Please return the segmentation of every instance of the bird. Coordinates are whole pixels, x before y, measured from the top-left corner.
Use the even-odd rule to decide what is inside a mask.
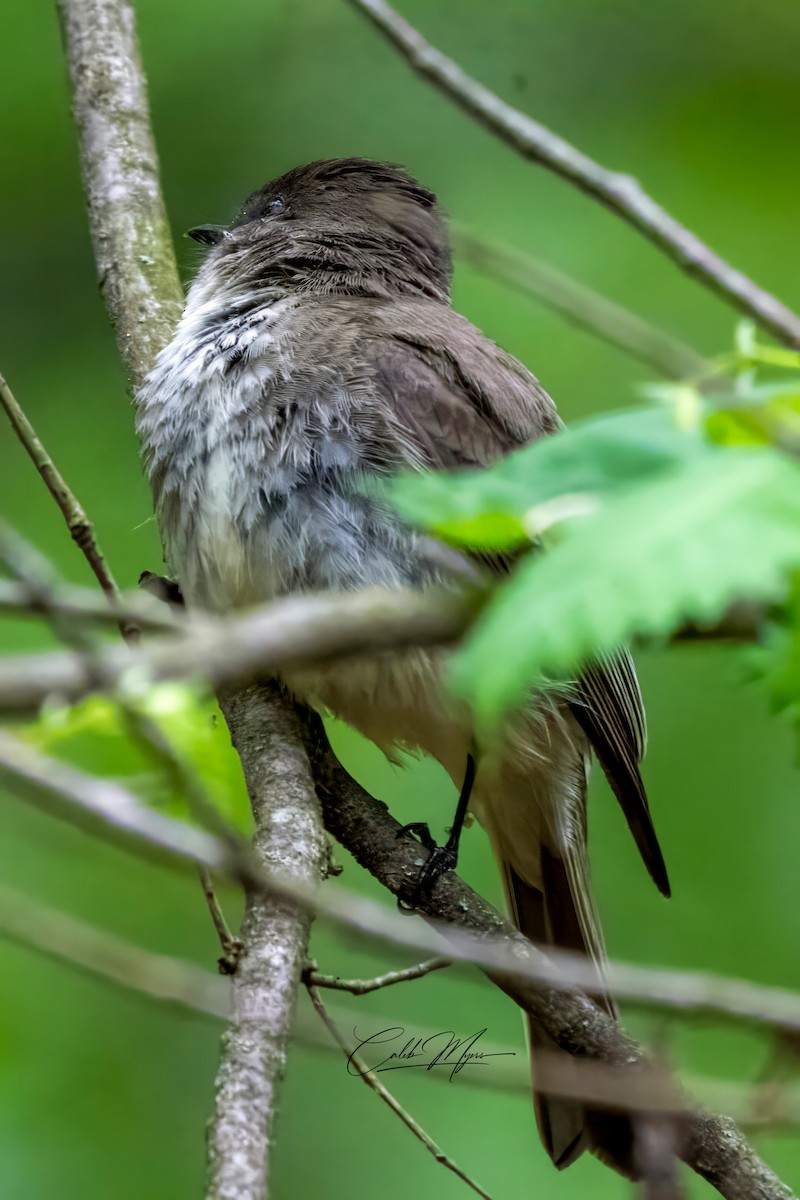
[[[412,527],[391,504],[382,482],[399,473],[486,468],[513,451],[563,428],[553,401],[534,375],[451,307],[452,262],[447,224],[436,196],[398,165],[359,158],[318,160],[292,169],[252,193],[228,225],[199,225],[189,234],[206,249],[175,333],[136,397],[137,425],[168,566],[189,606],[223,614],[284,596],[349,593],[376,587],[419,589],[456,585],[476,569],[500,580],[514,567],[507,556],[445,552],[426,532]],[[535,942],[581,952],[601,968],[605,948],[590,885],[587,851],[587,784],[592,753],[597,758],[623,811],[648,872],[664,896],[671,890],[640,771],[646,740],[645,712],[633,663],[625,650],[586,664],[567,686],[532,692],[491,743],[482,744],[470,711],[447,687],[450,648],[413,648],[286,671],[282,681],[299,700],[348,722],[392,757],[402,749],[426,753],[441,763],[460,792],[457,821],[439,866],[454,865],[460,824],[468,807],[488,834],[514,923]],[[569,1166],[586,1148],[628,1175],[634,1174],[630,1123],[569,1098],[546,1095],[535,1089],[535,1054],[548,1039],[534,1024],[530,1028],[536,1117],[542,1142],[556,1167]],[[598,974],[598,1002],[615,1012]]]

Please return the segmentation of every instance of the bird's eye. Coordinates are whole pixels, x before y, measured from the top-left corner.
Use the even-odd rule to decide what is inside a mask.
[[[267,209],[268,215],[275,216],[283,214],[286,209],[286,204],[282,197],[274,197],[267,203]]]

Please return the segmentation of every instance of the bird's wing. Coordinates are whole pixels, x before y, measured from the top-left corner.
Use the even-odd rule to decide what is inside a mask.
[[[623,651],[586,665],[575,682],[569,701],[573,715],[586,734],[620,805],[648,872],[663,895],[670,896],[670,887],[666,867],[653,825],[645,790],[639,767],[646,747],[646,728],[644,707],[633,663],[627,651]]]
[[[397,303],[377,309],[373,336],[365,349],[365,366],[380,396],[386,400],[409,440],[419,465],[433,469],[483,466],[560,427],[554,405],[535,377],[462,317],[438,304]],[[663,894],[669,895],[667,872],[651,819],[639,765],[645,749],[646,729],[642,699],[630,655],[623,651],[584,667],[570,694],[570,708],[586,734],[618,800],[649,873]],[[509,570],[508,557],[482,557],[498,573]]]
[[[411,442],[415,460],[425,467],[437,469],[488,465],[512,450],[560,427],[554,404],[533,375],[483,335],[465,319],[440,304],[417,304],[397,303],[376,309],[373,334],[363,349],[365,365],[374,386]]]

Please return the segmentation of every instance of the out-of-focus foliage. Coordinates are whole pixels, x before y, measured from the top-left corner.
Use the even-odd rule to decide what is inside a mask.
[[[732,314],[599,206],[514,156],[418,80],[340,0],[138,0],[136,7],[170,214],[176,234],[202,222],[226,220],[253,188],[304,160],[352,153],[403,162],[439,195],[453,219],[555,264],[712,355],[731,342]],[[637,175],[656,197],[728,258],[796,309],[800,306],[796,243],[800,164],[794,148],[800,72],[800,8],[793,0],[499,0],[490,8],[476,0],[397,0],[403,13],[478,78],[606,163]],[[590,805],[590,857],[610,952],[621,959],[707,969],[800,989],[799,804],[790,727],[769,713],[770,693],[729,649],[691,648],[637,656],[651,731],[644,776],[674,888],[668,905],[648,883],[600,772],[595,770]],[[124,379],[97,292],[54,10],[48,4],[18,4],[4,16],[0,102],[4,140],[0,235],[0,367],[91,515],[122,587],[133,587],[141,569],[160,570],[160,551],[137,455]],[[201,1194],[204,1142],[220,1028],[106,988],[0,941],[0,1155],[3,1199],[189,1200]],[[272,1192],[277,1198],[303,1195],[462,1198],[465,1187],[437,1165],[339,1059],[297,1046],[289,1063]],[[5,798],[0,806],[0,873],[8,881],[152,948],[212,966],[219,952],[195,881],[136,862]],[[401,1099],[437,1140],[497,1198],[537,1194],[550,1200],[628,1200],[631,1186],[588,1157],[557,1175],[537,1143],[529,1098],[471,1086],[463,1071],[452,1084],[403,1070],[389,1080]],[[568,424],[632,404],[645,373],[637,364],[456,261],[455,306],[536,372]],[[397,1023],[486,1034],[527,1058],[518,1013],[496,989],[440,974],[350,1003],[344,1030],[370,1032]],[[455,790],[436,765],[423,760],[400,772],[339,725],[335,741],[348,766],[405,821],[427,818],[438,831],[450,823]],[[0,509],[75,582],[91,582],[32,466],[7,432],[1,432]],[[742,1081],[756,1078],[767,1057],[763,1041],[703,1025],[666,1038],[663,1023],[627,1014],[633,1032],[654,1035],[682,1068]],[[124,738],[86,733],[50,747],[95,773],[127,777],[152,768]],[[319,926],[311,949],[323,969],[362,976],[410,959],[356,947]],[[461,869],[472,884],[499,901],[500,891],[485,838],[476,826],[464,838]],[[786,1180],[800,1186],[798,1138],[757,1135],[756,1143]],[[0,649],[6,654],[54,644],[43,624],[3,619]],[[342,883],[378,897],[381,890],[347,859]],[[179,239],[184,277],[193,274],[197,248]],[[693,1177],[688,1184],[691,1200],[709,1200],[712,1190]],[[681,412],[692,419],[695,400],[689,388]],[[777,666],[788,662],[779,629]]]
[[[800,767],[800,577],[796,573],[792,580],[789,596],[768,631],[764,646],[760,648],[753,657],[754,666],[766,684],[774,707],[778,712],[786,714],[792,722],[797,740],[797,762]]]
[[[132,745],[130,729],[117,702],[99,693],[71,706],[46,705],[39,719],[16,732],[48,754],[59,756],[79,747],[81,758],[115,756],[119,764],[118,776],[137,791],[142,799],[173,816],[189,820],[196,819],[183,793],[167,775],[150,747],[140,741]],[[184,769],[192,770],[201,781],[208,798],[225,819],[244,832],[251,829],[252,821],[238,758],[232,748],[225,724],[216,706],[205,693],[185,684],[169,683],[141,688],[138,695],[126,699],[159,727]]]

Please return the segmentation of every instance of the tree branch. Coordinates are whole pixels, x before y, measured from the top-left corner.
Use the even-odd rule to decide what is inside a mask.
[[[73,113],[79,137],[81,166],[98,277],[105,306],[116,332],[118,348],[134,388],[140,387],[159,350],[169,341],[182,309],[183,299],[160,182],[158,162],[151,127],[145,82],[136,35],[134,9],[129,0],[56,0],[71,82]]]
[[[307,987],[346,991],[354,995],[363,995],[394,985],[419,979],[433,972],[449,967],[452,961],[443,957],[424,961],[408,968],[391,971],[370,979],[360,979],[344,978],[319,972],[314,964],[308,966],[304,971],[303,980]]]
[[[194,964],[151,952],[47,905],[4,884],[0,888],[0,936],[73,969],[148,999],[204,1016],[226,1020],[230,1015],[230,985]],[[598,1064],[544,1053],[537,1058],[538,1079],[550,1093],[601,1104],[610,1103],[624,1111],[675,1112],[675,1091],[632,1080],[628,1072]],[[693,1092],[705,1096],[712,1108],[740,1114],[741,1122],[757,1128],[796,1127],[800,1122],[800,1091],[767,1081],[757,1086],[697,1078],[690,1081]],[[530,1092],[530,1078],[527,1066],[496,1064],[491,1072],[465,1072],[461,1077],[467,1085],[509,1092]],[[358,994],[375,990],[372,984],[382,986],[418,977],[418,966],[365,981],[345,980],[308,970],[303,978],[319,987],[328,986]],[[300,1011],[294,1035],[304,1046],[332,1052],[334,1047]],[[365,1019],[364,1009],[351,1008],[339,1011],[340,1019],[352,1028]],[[440,1031],[413,1024],[413,1037],[422,1042],[440,1038]],[[481,1042],[486,1055],[514,1056],[513,1047]],[[381,1025],[402,1027],[405,1023],[382,1014]],[[446,1081],[447,1076],[432,1071],[427,1078]]]
[[[457,226],[452,232],[454,251],[476,269],[497,279],[522,294],[543,302],[578,327],[646,364],[659,374],[669,378],[682,379],[702,374],[708,367],[707,361],[691,347],[650,324],[638,315],[578,282],[550,265],[514,249],[490,243]]]
[[[300,596],[274,601],[243,614],[224,618],[191,616],[170,636],[149,639],[148,644],[131,649],[120,646],[97,650],[97,670],[90,670],[80,656],[62,650],[0,659],[0,712],[35,712],[50,696],[74,703],[102,686],[119,687],[127,676],[152,681],[206,679],[216,688],[249,683],[294,668],[348,657],[416,646],[443,645],[456,641],[479,615],[489,593],[477,588],[462,591],[435,588],[424,591],[378,588],[338,595]],[[738,603],[732,606],[714,626],[688,624],[674,633],[673,641],[755,641],[768,610],[761,604]]]
[[[152,598],[138,593],[119,593],[118,598],[110,602],[103,596],[91,589],[61,584],[52,592],[46,609],[58,616],[92,625],[104,625],[125,623],[163,632],[181,629],[185,621]],[[0,580],[0,612],[36,617],[47,614],[39,596],[24,581]]]
[[[175,637],[154,638],[133,650],[118,645],[97,650],[101,672],[89,670],[80,657],[64,650],[0,660],[0,710],[23,712],[37,709],[49,695],[73,702],[98,688],[101,676],[107,686],[119,686],[127,673],[152,680],[206,678],[216,688],[256,681],[295,665],[392,648],[443,643],[458,636],[478,607],[478,595],[435,589],[422,593],[409,590],[374,589],[338,596],[306,596],[277,601],[231,618],[189,617]]]
[[[58,0],[69,67],[91,230],[101,289],[133,387],[141,385],[156,355],[169,339],[181,311],[182,297],[162,196],[132,7],[128,0]],[[250,890],[243,932],[246,948],[237,973],[233,1021],[223,1044],[223,1061],[217,1082],[216,1115],[209,1143],[209,1197],[261,1200],[266,1180],[271,1129],[300,969],[305,957],[310,916]],[[319,873],[324,836],[305,757],[288,708],[280,695],[227,698],[224,708],[234,743],[239,748],[255,818],[257,855],[271,864],[279,852],[290,855],[286,865],[296,873]],[[299,865],[285,838],[270,841],[281,832],[276,787],[282,788],[297,820],[309,827],[304,847],[312,856]],[[269,953],[279,953],[281,965],[272,979]]]
[[[546,955],[523,939],[526,958],[519,958],[519,933],[452,873],[447,877],[457,889],[451,912],[455,924],[440,927],[431,917],[432,931],[371,900],[340,889],[320,891],[278,869],[261,865],[232,830],[223,839],[153,811],[117,783],[91,776],[48,757],[9,734],[0,732],[0,778],[42,807],[44,811],[147,859],[155,857],[170,864],[204,866],[250,888],[314,912],[371,940],[384,939],[415,952],[430,953],[442,950],[441,936],[449,940],[449,958],[463,964],[475,964],[494,973],[512,970],[530,983],[565,991],[596,986],[596,975],[583,956],[549,948]],[[795,992],[714,976],[613,962],[606,964],[611,991],[634,1006],[745,1023],[794,1038],[800,1033],[800,997]],[[415,882],[424,850],[410,834],[399,841],[387,842],[410,889]],[[462,916],[475,901],[487,922],[475,934]],[[362,798],[367,795],[337,763],[338,779]],[[314,746],[322,735],[313,716],[303,734]],[[401,827],[388,816],[393,840]],[[384,813],[385,806],[368,796],[369,804]],[[326,779],[333,757],[321,761]],[[492,929],[501,931],[495,939],[486,936]],[[510,943],[504,931],[514,931]]]
[[[5,730],[0,730],[0,778],[11,791],[19,791],[46,813],[136,854],[159,861],[205,867],[240,881],[249,874],[244,858],[237,855],[232,844],[145,806],[135,795],[112,780],[97,778],[42,754]]]
[[[312,914],[306,909],[248,888],[241,936],[245,948],[233,978],[233,1017],[223,1038],[221,1059],[216,1084],[215,1112],[208,1133],[209,1171],[208,1200],[260,1200],[265,1195],[278,1090],[284,1074],[296,992],[305,960]],[[324,878],[328,854],[313,782],[295,718],[277,687],[249,689],[220,699],[243,764],[256,825],[254,848],[259,862],[310,890]]]
[[[412,68],[522,156],[555,172],[611,210],[639,231],[677,265],[739,311],[750,316],[779,341],[791,346],[800,346],[800,317],[715,253],[646,194],[633,177],[608,170],[538,122],[510,106],[468,74],[428,42],[383,0],[349,0],[350,4],[370,19],[383,36],[400,52]]]

